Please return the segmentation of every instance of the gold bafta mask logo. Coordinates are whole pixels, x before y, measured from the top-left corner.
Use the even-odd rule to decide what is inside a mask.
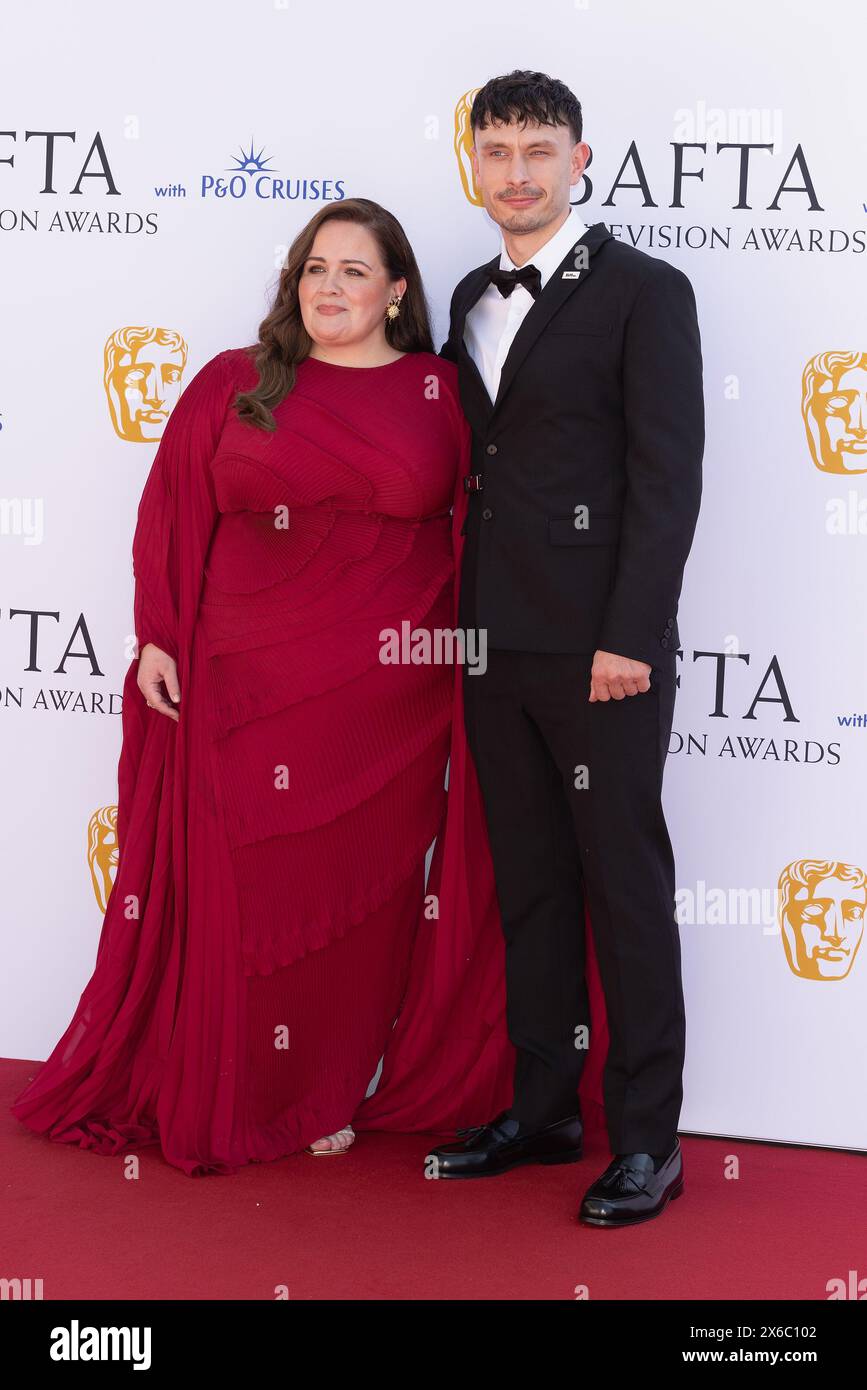
[[[475,88],[464,94],[458,102],[455,111],[454,148],[464,192],[469,202],[477,206],[483,206],[483,201],[476,183],[472,162],[473,134],[470,123],[470,115],[473,102],[480,88]]]
[[[91,816],[88,827],[88,860],[94,892],[101,911],[105,913],[110,893],[113,886],[118,860],[117,817],[117,805],[101,807]]]
[[[781,934],[788,963],[794,974],[808,980],[837,980],[845,978],[851,970],[862,939],[867,901],[867,878],[863,870],[853,865],[832,861],[801,860],[788,865],[779,876],[779,907]]]
[[[117,330],[106,342],[104,353],[104,384],[113,425],[117,434],[126,441],[152,443],[160,440],[166,422],[181,392],[181,380],[187,357],[187,343],[176,331],[164,328],[126,327]]]
[[[813,463],[822,471],[840,474],[867,472],[867,354],[855,351],[829,351],[812,357],[804,369],[802,381],[802,413]]]

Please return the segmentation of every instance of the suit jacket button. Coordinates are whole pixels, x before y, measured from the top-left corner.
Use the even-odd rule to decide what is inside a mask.
[[[489,455],[496,455],[498,451],[497,445],[493,443],[489,443],[486,447],[486,453]]]
[[[663,648],[667,648],[669,643],[668,642],[668,637],[664,637],[660,639],[661,645]]]
[[[489,507],[485,507],[482,512],[482,518],[485,520],[490,520],[493,515],[493,510]]]

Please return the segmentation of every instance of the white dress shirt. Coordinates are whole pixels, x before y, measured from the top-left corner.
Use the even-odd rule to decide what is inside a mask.
[[[524,318],[536,301],[525,285],[517,284],[509,296],[503,296],[495,284],[490,283],[466,316],[464,331],[464,341],[478,368],[492,401],[496,400],[502,368],[513,340]],[[560,228],[530,258],[527,264],[535,265],[540,273],[542,289],[587,228],[573,206]],[[500,268],[504,270],[517,269],[501,237]]]

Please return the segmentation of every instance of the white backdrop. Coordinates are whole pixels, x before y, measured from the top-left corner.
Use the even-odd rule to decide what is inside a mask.
[[[526,66],[561,77],[582,101],[593,164],[575,194],[583,217],[684,268],[696,288],[704,350],[707,421],[704,504],[681,600],[681,676],[665,798],[676,853],[688,1018],[685,1130],[867,1148],[864,1022],[867,999],[867,946],[860,943],[867,868],[865,574],[867,523],[864,285],[864,22],[849,3],[730,3],[724,12],[690,3],[451,0],[420,8],[387,1],[152,1],[145,16],[126,6],[49,1],[6,11],[0,73],[0,255],[3,311],[0,374],[0,680],[5,792],[0,1054],[43,1058],[66,1025],[93,965],[110,860],[122,689],[132,617],[131,537],[139,497],[161,426],[114,425],[104,382],[106,344],[129,326],[168,330],[187,345],[181,385],[216,351],[255,339],[287,244],[326,197],[367,196],[399,216],[421,263],[441,343],[451,288],[467,270],[494,255],[499,233],[463,187],[454,139],[456,107],[489,76]],[[790,865],[796,883],[779,922],[776,885]],[[815,386],[802,413],[803,372],[816,357]],[[675,181],[676,161],[702,176]],[[237,172],[251,149],[258,166]]]

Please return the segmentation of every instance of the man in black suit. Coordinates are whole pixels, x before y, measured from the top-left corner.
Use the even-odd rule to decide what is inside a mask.
[[[460,627],[487,629],[487,671],[464,677],[467,736],[482,790],[506,946],[507,1023],[517,1057],[511,1109],[433,1152],[439,1177],[495,1175],[524,1162],[573,1162],[582,1155],[582,1128],[577,1095],[590,1019],[585,978],[584,901],[589,907],[611,1035],[603,1087],[613,1162],[584,1195],[578,1217],[591,1225],[622,1226],[657,1216],[684,1188],[678,1129],[685,1037],[673,856],[660,799],[674,707],[678,599],[699,510],[704,430],[701,347],[692,287],[676,267],[617,241],[601,222],[586,228],[568,199],[588,160],[579,102],[564,84],[539,73],[517,72],[487,82],[472,103],[473,171],[485,208],[502,230],[501,253],[456,286],[444,356],[458,363],[462,404],[474,431],[459,615]]]

